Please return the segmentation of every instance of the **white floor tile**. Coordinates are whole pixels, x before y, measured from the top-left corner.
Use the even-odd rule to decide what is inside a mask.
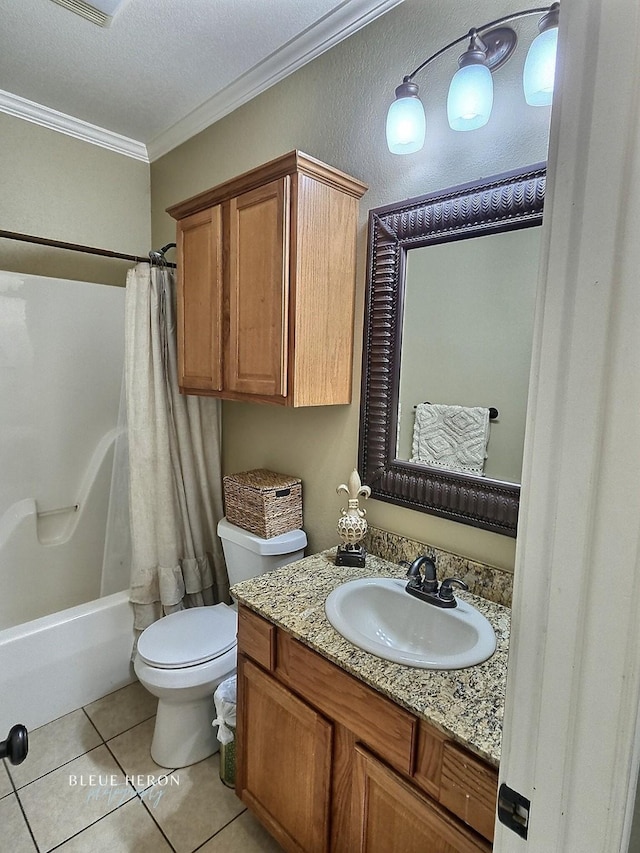
[[[157,700],[137,681],[86,706],[85,710],[104,740],[108,740],[154,715],[157,707]]]
[[[142,790],[153,784],[155,779],[172,772],[156,764],[151,757],[150,750],[155,724],[155,717],[146,721],[111,739],[108,743],[108,747],[126,773],[130,777],[130,781],[137,790]]]
[[[249,811],[246,811],[223,829],[201,848],[197,853],[282,853],[282,848],[262,826],[259,822]]]
[[[177,778],[178,782],[165,786],[157,785],[147,790],[142,796],[154,818],[178,853],[190,853],[206,841],[246,808],[232,790],[223,785],[219,778],[218,754],[194,765],[170,773],[170,779]]]
[[[102,743],[100,736],[81,709],[64,716],[46,725],[29,732],[29,748],[27,756],[22,764],[8,768],[15,785],[19,788],[87,752]]]
[[[37,849],[30,834],[16,796],[14,793],[0,800],[0,849],[9,850],[13,853],[37,853]],[[10,843],[10,847],[1,847],[5,840]]]
[[[19,796],[33,834],[42,853],[61,843],[135,796],[134,789],[125,784],[124,775],[104,744],[20,789]]]
[[[171,848],[138,797],[114,811],[56,849],[63,853],[126,853],[170,853]]]
[[[0,825],[3,837],[11,837],[11,853],[38,853],[8,775],[11,771],[24,811],[41,853],[56,849],[64,853],[191,853],[197,849],[199,853],[281,853],[280,847],[229,788],[220,782],[218,754],[192,767],[169,771],[156,765],[149,754],[155,719],[156,701],[138,682],[116,691],[86,707],[87,716],[82,708],[30,733],[29,754],[23,765],[0,768]],[[124,778],[141,776],[138,797]],[[170,784],[146,786],[147,778],[167,777]],[[108,741],[108,747],[101,743],[101,737]]]
[[[3,759],[0,763],[0,799],[13,792],[13,787],[8,772],[7,762]]]

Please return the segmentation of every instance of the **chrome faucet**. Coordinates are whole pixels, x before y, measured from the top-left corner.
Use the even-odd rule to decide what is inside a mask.
[[[451,588],[455,585],[468,591],[467,583],[457,578],[446,578],[439,586],[437,578],[435,561],[428,555],[421,555],[410,564],[407,572],[408,582],[405,589],[408,593],[422,600],[439,607],[452,608],[457,606],[457,601]]]

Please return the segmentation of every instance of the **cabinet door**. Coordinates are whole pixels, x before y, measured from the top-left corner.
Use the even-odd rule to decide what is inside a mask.
[[[229,269],[229,333],[226,387],[232,391],[256,395],[285,398],[287,393],[289,263],[289,176],[255,189],[230,200]]]
[[[223,296],[222,269],[222,226],[221,209],[219,205],[181,219],[177,225],[178,281],[177,328],[179,385],[182,391],[214,391],[222,389],[223,374],[222,369],[222,318]]]
[[[238,732],[239,765],[238,770],[238,795],[255,813],[285,849],[297,853],[324,853],[328,852],[332,727],[330,723],[269,676],[244,658],[239,658],[239,694],[241,714]]]
[[[465,853],[489,853],[491,847],[483,840],[465,828],[443,809],[408,784],[399,776],[360,747],[356,745],[353,793],[354,799],[352,812],[356,827],[357,850],[361,853]]]

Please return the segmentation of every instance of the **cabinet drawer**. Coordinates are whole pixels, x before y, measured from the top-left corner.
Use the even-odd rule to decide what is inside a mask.
[[[441,773],[440,802],[486,838],[493,841],[497,796],[498,776],[497,771],[475,758],[459,747],[447,741],[444,745]]]
[[[276,627],[261,617],[244,607],[240,607],[238,615],[238,648],[247,656],[251,658],[267,670],[274,671],[276,663]]]
[[[409,713],[286,634],[278,631],[277,672],[280,679],[327,716],[346,727],[375,752],[401,771],[408,774],[412,773],[417,735],[417,719]]]

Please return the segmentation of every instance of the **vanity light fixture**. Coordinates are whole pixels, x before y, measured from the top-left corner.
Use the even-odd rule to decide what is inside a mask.
[[[475,28],[445,46],[429,57],[410,74],[404,77],[402,84],[395,90],[395,99],[389,108],[386,124],[387,143],[390,151],[396,154],[409,154],[420,150],[424,144],[426,125],[424,109],[418,96],[419,87],[412,79],[424,68],[451,48],[469,39],[468,47],[458,60],[459,68],[452,78],[447,99],[447,110],[449,125],[453,130],[464,131],[480,128],[488,122],[493,104],[493,84],[492,73],[506,63],[515,50],[517,39],[516,31],[502,24],[530,15],[544,13],[538,24],[539,34],[531,45],[524,66],[523,85],[526,102],[531,105],[550,105],[552,100],[556,55],[559,12],[559,3],[555,2],[550,6],[520,11]]]

